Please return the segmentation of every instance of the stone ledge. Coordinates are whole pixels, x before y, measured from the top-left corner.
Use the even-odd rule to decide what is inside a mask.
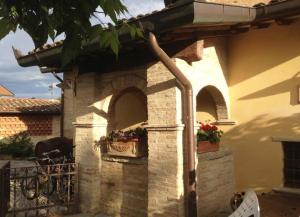
[[[236,125],[237,123],[237,121],[231,120],[218,120],[214,122],[211,124],[218,125]]]
[[[298,137],[271,137],[272,141],[275,142],[300,142],[300,138]]]
[[[102,160],[104,161],[111,162],[122,163],[129,164],[142,165],[147,163],[148,162],[148,158],[147,157],[139,158],[122,157],[120,156],[112,156],[105,154],[102,155]]]
[[[281,187],[280,187],[278,188],[273,188],[273,191],[277,193],[286,194],[290,194],[300,196],[300,189],[298,188]]]
[[[178,124],[176,125],[146,125],[145,128],[149,131],[183,131],[185,126],[184,124]]]
[[[200,153],[196,154],[198,155],[198,160],[200,161],[213,160],[225,157],[225,156],[232,155],[232,150],[231,152],[230,148],[226,147],[222,145],[221,145],[219,150],[215,152],[210,152],[198,154]]]
[[[77,128],[90,128],[103,127],[105,128],[109,125],[105,124],[101,124],[87,123],[82,123],[72,122],[73,126]]]

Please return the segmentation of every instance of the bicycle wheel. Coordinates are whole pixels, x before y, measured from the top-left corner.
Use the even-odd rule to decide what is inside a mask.
[[[38,197],[39,196],[38,181],[37,174],[36,176],[28,177],[22,179],[20,184],[21,186],[21,191],[24,196],[29,200],[32,200]]]
[[[40,177],[39,180],[40,185],[40,189],[43,195],[47,196],[51,196],[53,194],[55,190],[56,182],[54,178],[50,176],[46,175],[41,175],[44,177]]]

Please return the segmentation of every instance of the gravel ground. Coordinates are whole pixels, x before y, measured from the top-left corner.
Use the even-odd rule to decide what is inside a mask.
[[[273,193],[268,193],[270,194],[265,194],[258,197],[259,199],[260,206],[261,210],[261,217],[300,217],[300,196],[289,195],[285,194]]]

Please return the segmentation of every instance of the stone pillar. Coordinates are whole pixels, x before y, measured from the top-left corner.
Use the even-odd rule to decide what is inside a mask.
[[[75,103],[76,122],[74,123],[75,129],[75,139],[74,141],[76,146],[75,151],[75,157],[76,161],[79,165],[79,207],[81,212],[86,213],[97,213],[99,210],[99,205],[101,197],[100,186],[101,182],[100,178],[101,166],[101,156],[99,147],[97,145],[101,135],[106,135],[106,123],[96,123],[96,109],[94,105],[95,101],[95,77],[94,73],[89,73],[78,76]]]
[[[223,216],[229,216],[232,212],[230,205],[230,200],[234,193],[235,188],[234,173],[233,156],[231,150],[227,147],[222,144],[219,150],[220,151],[198,154],[197,178],[198,183],[197,187],[198,201],[198,217]]]
[[[181,92],[176,86],[176,81],[174,77],[160,62],[149,67],[147,71],[148,127],[148,146],[149,150],[148,165],[148,217],[169,216],[184,216],[184,205],[183,168],[183,126],[181,120]]]

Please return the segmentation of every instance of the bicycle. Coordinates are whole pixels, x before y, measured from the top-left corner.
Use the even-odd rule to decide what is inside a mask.
[[[35,169],[37,170],[28,176],[28,170],[25,177],[23,177],[20,183],[22,193],[28,200],[32,200],[40,196],[41,194],[45,196],[51,196],[54,192],[56,188],[56,178],[51,176],[51,174],[55,173],[57,163],[64,162],[64,160],[61,155],[59,150],[55,148],[55,150],[48,152],[43,153],[43,158],[38,159],[34,158],[32,159],[36,165]],[[50,156],[54,154],[60,155],[54,159]]]

